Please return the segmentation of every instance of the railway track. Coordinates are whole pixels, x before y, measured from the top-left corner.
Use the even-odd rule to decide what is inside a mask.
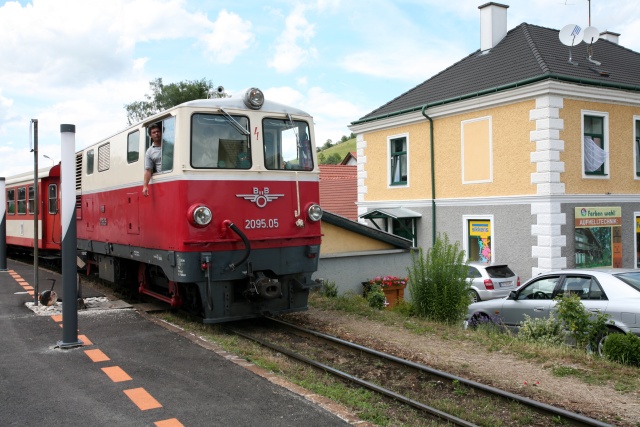
[[[268,324],[258,325],[254,321],[244,326],[237,324],[228,328],[233,333],[338,377],[359,387],[365,387],[450,425],[469,426],[496,424],[495,414],[500,414],[500,425],[529,426],[566,425],[587,426],[608,426],[611,425],[585,416],[453,375],[376,350],[276,319],[269,319]]]

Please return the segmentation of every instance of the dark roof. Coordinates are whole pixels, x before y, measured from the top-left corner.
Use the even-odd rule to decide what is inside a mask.
[[[340,227],[358,234],[378,240],[395,246],[402,249],[410,249],[412,246],[412,241],[368,226],[330,212],[325,211],[323,214],[322,221]]]
[[[320,204],[324,210],[332,212],[353,220],[357,220],[357,166],[353,165],[319,165],[320,171]]]
[[[598,85],[629,90],[640,91],[640,54],[610,41],[600,39],[592,45],[592,59],[601,62],[599,66],[587,60],[588,46],[585,42],[571,48],[571,57],[580,64],[576,66],[569,63],[570,48],[560,43],[558,30],[523,23],[508,32],[506,36],[493,48],[487,51],[478,50],[424,82],[352,123],[358,123],[413,111],[419,111],[424,105],[450,102],[482,95],[511,87],[516,83],[522,85],[548,78],[569,81],[579,84]],[[608,72],[607,77],[597,70]]]

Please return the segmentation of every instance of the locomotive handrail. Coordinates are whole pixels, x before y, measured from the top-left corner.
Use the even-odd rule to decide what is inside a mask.
[[[229,264],[226,270],[234,271],[236,268],[247,260],[250,254],[251,250],[250,242],[244,233],[232,222],[227,220],[225,223],[227,227],[234,231],[243,241],[245,245],[245,252],[242,258],[238,261],[234,263]]]

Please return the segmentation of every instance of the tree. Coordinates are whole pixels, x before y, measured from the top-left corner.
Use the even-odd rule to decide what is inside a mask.
[[[161,111],[165,110],[185,102],[198,99],[206,99],[213,88],[213,84],[205,79],[190,81],[186,80],[177,83],[163,84],[162,78],[158,78],[148,83],[150,84],[151,94],[145,94],[146,101],[135,101],[124,106],[127,112],[128,124],[133,124]],[[225,94],[217,97],[228,97]]]
[[[336,165],[340,163],[342,159],[340,155],[337,153],[333,153],[326,158],[325,163],[325,164],[329,164]]]
[[[332,141],[331,139],[327,139],[325,143],[322,147],[323,149],[327,149],[331,147],[332,147]]]

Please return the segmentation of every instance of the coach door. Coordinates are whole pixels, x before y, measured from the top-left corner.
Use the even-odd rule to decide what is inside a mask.
[[[59,245],[61,241],[61,235],[59,215],[59,185],[56,183],[48,183],[46,190],[46,208],[44,216],[43,239],[46,245],[50,245],[54,244]]]

